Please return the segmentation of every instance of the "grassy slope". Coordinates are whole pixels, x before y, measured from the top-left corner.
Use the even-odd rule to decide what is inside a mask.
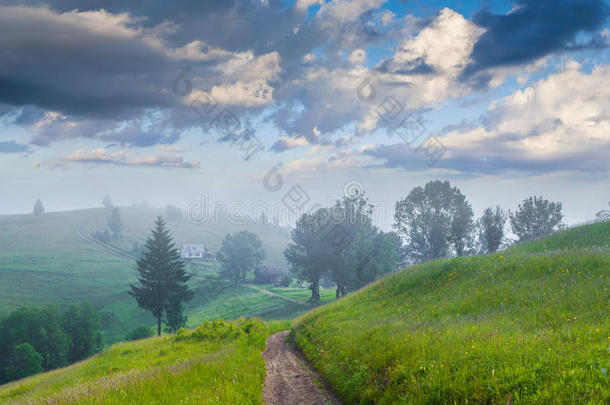
[[[75,231],[88,234],[105,229],[105,215],[103,209],[85,210],[45,214],[39,217],[27,215],[0,216],[0,317],[22,305],[36,306],[51,303],[62,305],[88,300],[102,312],[105,342],[115,342],[137,325],[153,325],[154,321],[149,314],[137,308],[133,299],[127,295],[128,284],[135,281],[134,259],[114,255],[81,239]],[[184,221],[168,223],[177,244],[188,243],[202,243],[214,250],[219,248],[221,240],[227,232],[234,232],[244,229],[257,233],[263,241],[270,264],[283,264],[282,250],[288,241],[287,236],[282,230],[271,225],[246,224],[240,225],[221,223],[206,225],[197,225]],[[242,299],[228,311],[216,311],[205,306],[216,299],[219,294],[234,294],[242,291],[225,290],[219,291],[199,279],[191,281],[197,295],[187,310],[199,323],[205,316],[234,318],[240,315],[256,315],[270,319],[287,316],[291,317],[299,311],[291,313],[289,308],[279,312],[277,298],[270,296],[253,297],[255,302]],[[163,215],[165,210],[122,208],[121,212],[125,226],[123,240],[112,243],[120,250],[128,252],[136,241],[142,243],[149,233],[156,215]],[[191,266],[191,271],[200,276],[208,276],[216,272],[212,268],[201,266]]]
[[[257,320],[246,321],[242,319],[231,323],[207,323],[192,332],[132,342],[116,344],[93,358],[65,368],[41,374],[0,386],[0,403],[43,403],[108,404],[175,404],[180,403],[215,404],[261,404],[265,370],[261,353],[269,333],[285,328],[286,324],[267,325]]]
[[[410,267],[340,301],[315,310],[301,318],[294,329],[295,342],[347,403],[414,403],[507,403],[509,394],[513,403],[610,403],[610,248],[610,222],[577,228],[525,245],[521,245],[501,254],[437,261]],[[548,248],[560,250],[542,252]]]

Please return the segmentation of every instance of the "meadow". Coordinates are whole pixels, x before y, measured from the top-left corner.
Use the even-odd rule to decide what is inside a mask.
[[[138,308],[133,298],[128,295],[129,284],[136,281],[134,244],[143,244],[157,215],[166,215],[163,209],[126,207],[120,209],[124,225],[123,238],[106,244],[94,243],[82,238],[104,230],[106,223],[104,208],[51,213],[40,216],[28,215],[0,215],[0,316],[4,316],[21,306],[40,306],[51,303],[63,306],[84,301],[90,301],[101,314],[104,341],[108,344],[121,340],[129,331],[140,325],[151,326],[156,323],[150,314]],[[215,264],[190,262],[188,266],[189,271],[198,277],[191,279],[191,286],[195,291],[196,297],[188,306],[187,313],[195,321],[188,324],[193,327],[206,319],[226,318],[234,319],[241,315],[255,315],[265,319],[290,318],[305,311],[298,306],[281,307],[284,303],[276,297],[263,294],[253,294],[248,288],[217,288],[218,284],[209,279],[218,273]],[[289,239],[287,230],[270,224],[245,223],[234,224],[224,221],[208,224],[195,224],[183,219],[167,223],[178,247],[183,243],[201,243],[215,252],[226,233],[241,230],[249,230],[260,236],[267,254],[266,264],[285,265],[282,252]],[[220,306],[215,304],[230,297],[231,306]],[[247,297],[236,297],[236,294],[247,293]]]
[[[85,404],[149,404],[154,403],[177,404],[183,403],[216,404],[262,404],[262,390],[265,374],[264,362],[261,356],[268,335],[288,327],[287,323],[265,323],[257,319],[246,320],[242,318],[232,322],[216,321],[205,322],[192,331],[181,330],[174,335],[116,344],[90,359],[71,366],[26,378],[0,387],[0,402],[18,404],[24,403]]]
[[[480,403],[543,404],[610,403],[610,251],[609,247],[610,223],[600,223],[577,228],[491,255],[440,260],[413,266],[383,279],[343,299],[312,311],[298,320],[293,329],[294,341],[341,398],[350,404],[447,404]]]

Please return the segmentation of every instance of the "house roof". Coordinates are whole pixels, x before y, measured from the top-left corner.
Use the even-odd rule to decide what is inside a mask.
[[[206,248],[202,245],[198,244],[183,244],[180,250],[184,253],[203,253],[205,249]]]

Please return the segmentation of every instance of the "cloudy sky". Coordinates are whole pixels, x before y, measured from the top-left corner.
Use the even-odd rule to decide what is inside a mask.
[[[450,180],[466,194],[477,214],[491,204],[512,208],[532,193],[563,202],[566,223],[590,219],[610,201],[610,64],[610,4],[604,0],[388,0],[262,0],[152,1],[0,0],[0,214],[30,212],[35,199],[40,196],[48,211],[99,206],[106,192],[121,206],[142,200],[156,207],[172,203],[185,207],[205,194],[209,201],[222,201],[244,210],[277,210],[290,191],[309,197],[305,204],[325,203],[350,187],[362,187],[378,208],[378,220],[385,228],[391,225],[393,204],[416,186],[437,178]]]

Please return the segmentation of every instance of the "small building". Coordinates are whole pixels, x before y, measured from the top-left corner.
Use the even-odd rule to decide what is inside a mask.
[[[207,256],[207,252],[206,248],[202,245],[196,244],[183,244],[181,248],[180,254],[182,259],[203,259]]]
[[[283,277],[289,275],[289,269],[285,267],[263,265],[254,270],[254,284],[270,284],[279,285]]]

